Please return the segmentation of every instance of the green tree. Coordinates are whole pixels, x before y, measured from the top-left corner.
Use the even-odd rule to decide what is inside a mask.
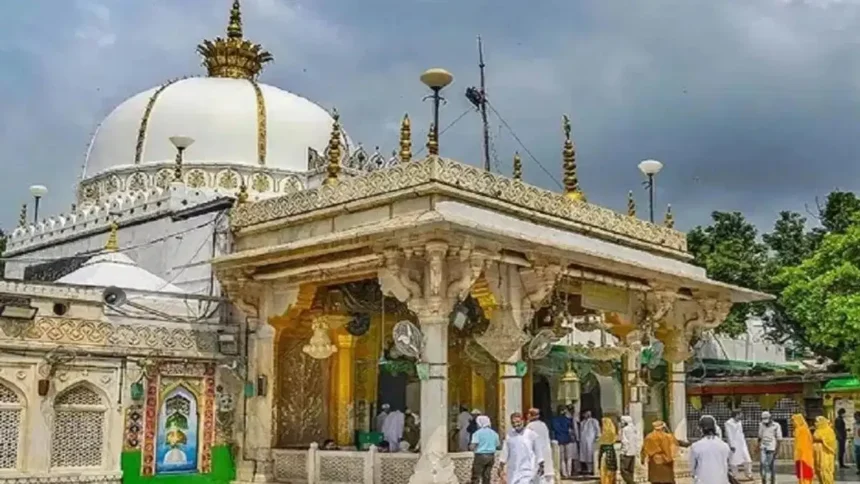
[[[765,245],[758,241],[757,229],[739,212],[716,212],[712,213],[712,224],[706,227],[698,226],[687,234],[688,248],[694,257],[694,263],[706,269],[708,276],[716,280],[754,289],[761,289],[764,280],[767,252]],[[723,324],[718,327],[717,332],[731,336],[736,336],[746,332],[746,321],[751,311],[760,312],[757,306],[749,304],[736,304]]]
[[[774,278],[775,282],[783,286],[780,297],[780,302],[787,316],[795,323],[810,345],[817,353],[843,363],[856,373],[860,373],[860,223],[838,227],[839,231],[825,234],[815,253],[797,266],[785,268]]]

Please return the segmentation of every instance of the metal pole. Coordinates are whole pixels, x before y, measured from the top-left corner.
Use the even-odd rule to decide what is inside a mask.
[[[649,195],[649,208],[650,222],[654,223],[655,219],[654,218],[654,196],[655,192],[654,181],[654,177],[653,173],[648,175]]]
[[[40,198],[42,197],[36,196],[33,198],[35,199],[34,206],[34,224],[38,224],[39,207],[40,203]]]
[[[489,136],[487,112],[487,102],[485,80],[485,66],[483,58],[482,40],[480,36],[478,38],[479,61],[480,77],[480,83],[481,101],[480,105],[483,127],[483,135],[484,167],[486,171],[491,172],[489,146]]]
[[[439,136],[439,113],[441,97],[439,88],[433,88],[433,120],[434,137],[438,145],[440,143]]]

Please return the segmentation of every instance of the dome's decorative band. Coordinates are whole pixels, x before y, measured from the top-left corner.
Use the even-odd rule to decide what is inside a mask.
[[[134,164],[140,164],[142,158],[148,123],[152,110],[159,95],[168,87],[172,84],[182,79],[183,78],[178,78],[169,81],[162,85],[153,93],[148,102],[141,120],[140,126],[138,133],[135,151],[135,155]]]
[[[253,86],[255,92],[257,109],[257,144],[258,160],[260,165],[266,165],[267,143],[267,124],[265,99],[260,88],[258,83],[252,79],[250,81]]]

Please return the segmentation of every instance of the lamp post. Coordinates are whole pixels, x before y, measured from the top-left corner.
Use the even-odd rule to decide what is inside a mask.
[[[424,99],[429,98],[433,100],[433,132],[436,142],[439,143],[439,112],[440,102],[444,100],[440,95],[440,91],[447,86],[453,81],[453,75],[446,70],[441,68],[432,68],[425,71],[420,77],[421,82],[428,86],[431,90],[432,94]]]
[[[45,196],[48,192],[47,186],[42,185],[32,185],[29,189],[30,193],[34,198],[34,224],[38,223],[38,219],[40,203],[41,198]]]
[[[184,150],[191,146],[196,141],[192,138],[187,136],[171,136],[169,139],[172,144],[176,147],[177,151],[175,160],[174,179],[176,181],[182,181],[182,167]]]
[[[654,224],[654,204],[655,186],[654,182],[655,176],[663,169],[663,163],[656,160],[644,160],[637,165],[639,169],[647,178],[647,187],[649,191],[649,214],[650,222]]]

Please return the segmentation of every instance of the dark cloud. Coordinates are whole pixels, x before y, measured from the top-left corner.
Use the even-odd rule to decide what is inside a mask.
[[[667,166],[659,178],[659,214],[671,202],[681,229],[706,222],[712,210],[741,210],[766,230],[780,209],[800,210],[834,188],[856,190],[860,96],[858,92],[860,28],[860,3],[850,0],[687,0],[544,2],[423,0],[419,1],[245,0],[246,34],[275,53],[276,62],[264,75],[265,82],[305,95],[327,107],[337,106],[353,139],[388,150],[395,146],[397,123],[405,111],[413,117],[417,138],[430,120],[418,74],[429,66],[445,66],[457,77],[449,89],[443,118],[450,121],[469,109],[462,90],[477,82],[475,35],[485,37],[491,102],[529,149],[556,178],[560,178],[561,114],[571,114],[583,186],[591,201],[623,211],[628,190],[636,190],[642,214],[646,200],[636,165],[642,158],[660,158]],[[130,4],[96,0],[62,3],[40,0],[26,3],[0,22],[0,59],[7,68],[0,75],[0,154],[8,171],[0,183],[3,225],[12,226],[30,183],[45,183],[53,189],[46,206],[52,213],[68,206],[90,133],[112,106],[131,95],[171,77],[200,72],[193,48],[199,40],[222,32],[229,1],[158,1]],[[443,153],[473,164],[480,163],[480,125],[472,112],[443,136]],[[513,151],[521,149],[496,116],[491,117],[494,148],[500,169],[508,172]],[[552,189],[554,182],[524,155],[527,181]]]

